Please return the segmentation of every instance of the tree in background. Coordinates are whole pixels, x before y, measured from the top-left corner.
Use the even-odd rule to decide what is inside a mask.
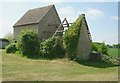
[[[120,48],[120,44],[113,44],[113,47],[116,48]]]
[[[9,33],[5,35],[4,38],[8,39],[11,45],[12,42],[13,44],[14,42],[14,38],[12,33]]]
[[[113,46],[109,44],[105,45],[109,48],[113,48]]]

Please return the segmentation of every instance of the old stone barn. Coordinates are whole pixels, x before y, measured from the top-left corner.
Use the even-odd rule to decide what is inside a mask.
[[[39,40],[40,39],[46,39],[54,35],[54,34],[59,27],[59,32],[60,30],[62,31],[64,30],[63,25],[64,25],[63,22],[61,22],[57,12],[54,5],[50,5],[50,6],[43,7],[29,10],[15,23],[13,27],[14,27],[14,37],[17,42],[18,39],[18,35],[20,35],[21,31],[27,29],[33,30],[34,31],[38,33]],[[82,23],[80,32],[80,36],[78,44],[78,50],[77,54],[80,59],[87,60],[89,57],[91,50],[91,37],[88,26],[86,21],[85,16],[84,14],[79,15],[84,17],[84,19],[82,19]],[[69,28],[69,24],[66,19],[64,21],[66,20],[66,23]],[[59,34],[58,32],[57,34]],[[63,32],[62,33],[63,35]]]
[[[51,37],[53,35],[60,24],[61,22],[57,12],[54,5],[49,5],[51,6],[48,6],[40,8],[33,9],[29,10],[15,23],[13,27],[14,27],[14,37],[16,41],[18,37],[18,36],[21,32],[23,30],[27,29],[32,30],[36,32],[37,32],[39,39],[45,39]],[[60,30],[63,30],[63,27],[61,27]]]

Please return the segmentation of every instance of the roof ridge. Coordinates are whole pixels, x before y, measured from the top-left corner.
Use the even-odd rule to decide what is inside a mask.
[[[55,6],[53,5],[55,4],[51,5],[40,7],[35,8],[27,10],[29,11],[37,9],[40,9],[50,7]]]

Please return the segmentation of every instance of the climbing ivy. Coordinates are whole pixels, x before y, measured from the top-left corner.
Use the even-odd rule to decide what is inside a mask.
[[[78,42],[79,39],[81,26],[82,22],[83,16],[79,16],[79,18],[67,29],[69,30],[66,30],[63,36],[63,43],[65,47],[67,54],[70,59],[75,59],[77,54],[77,50]]]

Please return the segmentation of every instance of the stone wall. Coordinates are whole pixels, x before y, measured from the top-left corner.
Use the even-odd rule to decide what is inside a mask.
[[[53,7],[46,13],[46,15],[43,17],[43,19],[40,21],[39,26],[40,28],[39,28],[39,37],[43,39],[46,39],[50,37],[54,34],[61,22],[59,17],[55,9],[55,7]],[[60,29],[63,30],[63,28]],[[41,28],[41,27],[43,27]],[[42,26],[41,26],[42,25]]]
[[[22,31],[28,29],[28,30],[32,30],[38,33],[38,31],[39,25],[37,24],[32,24],[34,25],[30,25],[20,26],[14,27],[14,39],[17,40],[18,40],[18,36],[20,35]]]
[[[80,32],[80,36],[78,44],[78,48],[77,57],[79,57],[79,59],[84,60],[90,59],[89,58],[89,57],[91,50],[91,43],[88,35],[87,28],[85,24],[85,22],[83,18]]]

